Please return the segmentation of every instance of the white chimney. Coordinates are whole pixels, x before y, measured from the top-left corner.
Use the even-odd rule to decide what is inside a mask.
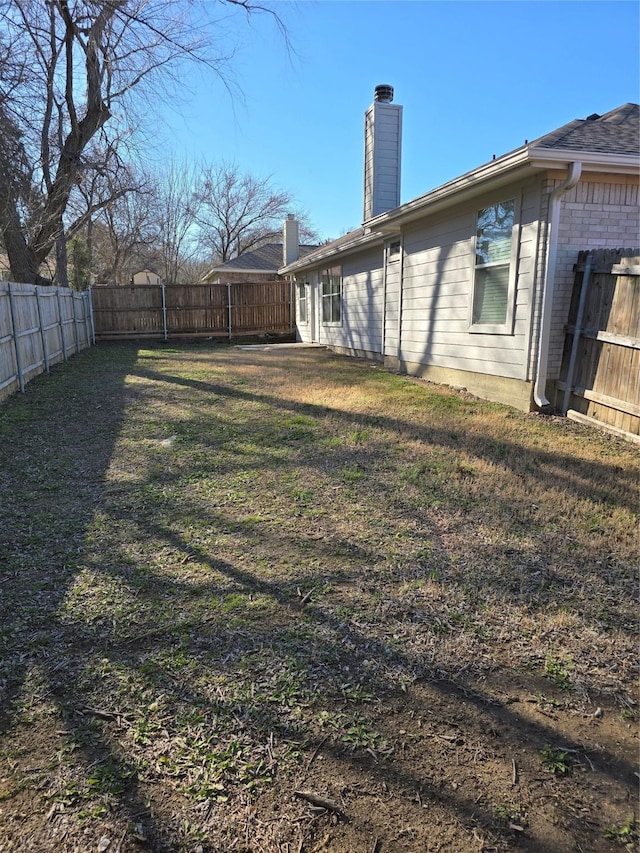
[[[283,265],[287,265],[293,262],[299,258],[299,225],[294,214],[288,214],[283,227]]]
[[[385,84],[376,86],[373,103],[365,113],[364,209],[363,222],[400,205],[401,157],[402,115],[402,106],[393,104],[393,87]]]

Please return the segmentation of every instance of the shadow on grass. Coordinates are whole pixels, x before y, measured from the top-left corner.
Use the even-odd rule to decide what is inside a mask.
[[[409,440],[425,441],[448,450],[466,450],[477,458],[509,468],[519,475],[529,477],[548,488],[551,481],[551,487],[611,506],[618,506],[635,512],[637,508],[637,472],[618,465],[581,460],[544,447],[537,449],[525,448],[512,441],[465,433],[465,423],[461,420],[459,429],[443,428],[433,425],[426,430],[402,419],[359,414],[346,410],[307,403],[302,404],[279,397],[219,383],[206,382],[160,372],[140,367],[135,373],[140,377],[162,383],[173,384],[220,397],[253,402],[297,414],[337,418],[350,427],[372,427],[391,431]],[[462,415],[467,419],[474,408],[482,403],[461,401]],[[612,473],[616,479],[616,488],[612,489],[610,484]],[[407,377],[402,377],[408,382],[413,381]]]
[[[55,725],[68,753],[80,748],[89,777],[93,765],[111,769],[95,789],[123,789],[116,779],[129,779],[132,775],[125,758],[115,755],[96,730],[94,718],[76,714],[84,699],[74,688],[75,665],[93,650],[94,638],[61,618],[67,596],[85,556],[86,536],[103,493],[106,474],[131,396],[125,380],[135,368],[137,346],[103,346],[82,352],[69,365],[60,365],[28,385],[25,394],[8,399],[0,407],[0,477],[3,495],[0,511],[2,543],[0,563],[0,765],[5,772],[14,765],[12,756],[44,758],[56,740],[49,724],[40,742],[32,722],[40,707],[53,702]],[[69,805],[79,801],[78,779],[71,779],[56,801]],[[1,833],[9,844],[17,830],[17,844],[32,843],[20,827],[5,826]],[[144,802],[128,790],[128,807],[132,816],[146,811]],[[38,808],[38,797],[26,804],[27,812]]]
[[[602,463],[599,468],[544,449],[522,452],[512,443],[433,426],[425,433],[405,419],[358,415],[334,408],[293,402],[223,383],[202,382],[138,366],[136,348],[114,347],[90,353],[77,364],[31,386],[27,397],[11,402],[0,425],[3,441],[2,480],[14,493],[14,501],[3,505],[0,519],[9,533],[3,567],[2,658],[6,663],[0,734],[17,733],[26,712],[20,701],[36,668],[44,675],[41,698],[54,703],[67,741],[80,745],[87,779],[93,771],[93,790],[110,797],[110,808],[132,826],[143,826],[141,834],[155,850],[178,844],[180,829],[172,812],[149,806],[147,784],[162,785],[176,779],[195,799],[215,799],[218,784],[232,790],[234,773],[246,788],[276,777],[266,749],[271,734],[307,753],[320,745],[346,766],[359,762],[381,787],[392,771],[396,783],[412,791],[425,791],[467,822],[490,827],[493,815],[461,792],[446,791],[405,770],[393,757],[369,762],[360,743],[357,756],[339,734],[324,742],[319,712],[356,707],[366,716],[368,704],[345,700],[346,689],[368,691],[375,700],[399,703],[404,695],[397,685],[424,682],[469,710],[469,727],[479,739],[495,721],[505,725],[535,751],[556,738],[553,726],[526,720],[510,706],[457,683],[457,672],[420,659],[396,640],[376,638],[322,594],[386,564],[388,555],[371,543],[357,543],[336,531],[330,543],[258,522],[246,523],[224,510],[225,494],[215,495],[223,508],[213,511],[195,497],[171,494],[171,487],[183,483],[180,462],[166,463],[149,453],[144,467],[129,471],[131,478],[105,490],[105,478],[128,407],[150,405],[168,385],[198,391],[198,401],[177,395],[180,415],[162,422],[163,435],[179,433],[197,406],[210,406],[210,398],[246,402],[293,415],[336,419],[351,431],[375,427],[412,441],[426,441],[448,451],[461,448],[481,459],[499,461],[517,473],[583,496],[600,489],[600,499],[628,506],[633,475]],[[254,470],[260,476],[286,473],[288,466],[281,436],[247,420],[239,429],[261,449],[257,459],[226,460],[217,473]],[[350,449],[297,454],[296,461],[312,473],[328,468],[337,476],[361,451]],[[80,570],[86,586],[105,582],[113,607],[82,614],[83,589],[75,609],[68,604]],[[209,734],[191,748],[203,765],[214,768],[206,779],[192,762],[180,767],[174,742],[203,723]],[[602,749],[597,770],[628,785],[633,779],[631,763]],[[282,552],[295,555],[300,564],[278,581],[260,559]],[[184,441],[234,450],[238,428],[211,441],[187,435]],[[374,476],[382,497],[386,471],[366,467],[385,453],[375,457],[362,451],[362,476]],[[428,523],[424,511],[407,500],[401,510],[424,528]],[[237,559],[215,557],[219,540],[231,536]],[[148,390],[132,389],[123,382],[128,374],[155,383]],[[621,489],[616,496],[606,484],[612,469],[621,474]],[[317,592],[303,609],[298,590],[312,586]],[[430,528],[435,550],[446,562],[446,546]],[[152,746],[163,739],[172,743],[170,756]],[[237,759],[229,756],[229,740],[239,740]],[[83,795],[66,787],[71,806]],[[584,744],[564,741],[567,748],[582,752]],[[487,546],[486,560],[502,557]],[[536,838],[522,842],[536,850]],[[492,496],[499,513],[500,496]],[[225,760],[227,771],[215,770]]]

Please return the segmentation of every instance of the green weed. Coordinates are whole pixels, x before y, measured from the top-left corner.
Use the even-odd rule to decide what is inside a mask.
[[[557,657],[551,653],[548,653],[545,659],[544,671],[546,676],[562,689],[569,689],[572,687],[571,674],[575,667],[571,656],[561,657]]]
[[[547,744],[543,748],[540,752],[543,765],[547,770],[555,775],[561,776],[570,774],[572,767],[572,761],[569,753],[562,750],[554,748]]]
[[[621,825],[608,828],[605,833],[605,838],[625,847],[626,850],[632,853],[638,849],[637,845],[640,840],[640,820],[631,814],[625,822]]]
[[[341,473],[341,477],[345,483],[352,484],[363,480],[364,476],[364,472],[361,468],[355,467],[350,467],[342,469]]]

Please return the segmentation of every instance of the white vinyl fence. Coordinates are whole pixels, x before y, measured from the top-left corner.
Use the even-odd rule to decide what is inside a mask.
[[[23,392],[26,383],[58,362],[65,361],[72,355],[91,345],[95,342],[90,292],[76,292],[71,289],[0,281],[0,400],[19,390]]]

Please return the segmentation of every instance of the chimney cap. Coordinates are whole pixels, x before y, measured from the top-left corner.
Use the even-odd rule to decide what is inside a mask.
[[[374,100],[377,102],[385,102],[389,103],[393,101],[394,93],[393,86],[386,84],[380,84],[375,87],[374,96]]]

